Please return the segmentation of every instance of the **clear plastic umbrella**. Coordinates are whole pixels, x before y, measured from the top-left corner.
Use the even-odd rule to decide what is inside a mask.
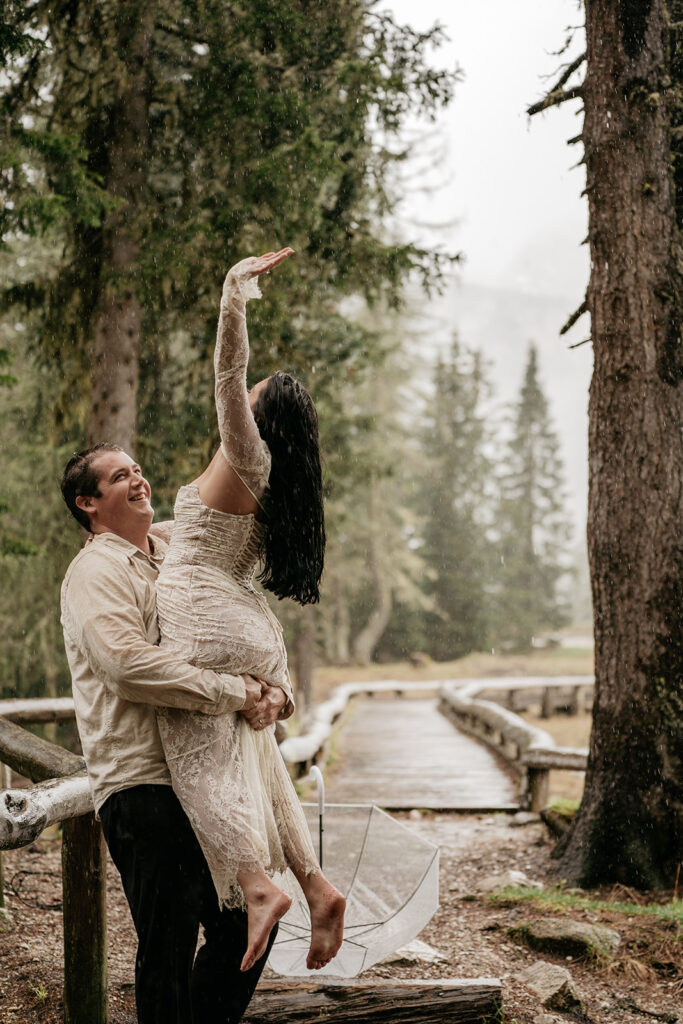
[[[415,937],[425,926],[438,908],[438,848],[374,805],[325,804],[320,775],[317,804],[303,804],[315,845],[319,847],[326,877],[347,899],[343,944],[337,955],[326,967],[312,973],[305,967],[310,941],[310,922],[307,904],[297,885],[291,909],[280,922],[279,931],[268,961],[270,967],[280,975],[354,977]],[[324,853],[322,845],[324,812]]]

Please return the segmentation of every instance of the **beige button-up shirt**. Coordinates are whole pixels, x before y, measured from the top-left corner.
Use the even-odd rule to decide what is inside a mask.
[[[243,677],[201,669],[178,661],[176,657],[157,646],[159,638],[156,609],[155,582],[168,545],[155,536],[155,552],[151,557],[116,534],[100,533],[78,553],[68,568],[61,590],[61,613],[66,651],[72,677],[76,717],[96,810],[114,792],[140,784],[171,784],[156,723],[155,705],[218,714],[241,709],[246,699]]]

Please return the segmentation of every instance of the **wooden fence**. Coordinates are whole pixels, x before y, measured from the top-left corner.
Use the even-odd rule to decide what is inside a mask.
[[[511,709],[525,710],[532,704],[540,704],[542,716],[546,717],[559,710],[573,715],[592,708],[594,679],[590,676],[546,678],[541,685],[533,678],[480,679],[445,683],[440,690],[442,707],[462,730],[479,738],[500,752],[520,777],[520,806],[538,812],[548,804],[549,772],[556,769],[585,771],[588,752],[586,748],[558,747],[549,733],[528,723]]]

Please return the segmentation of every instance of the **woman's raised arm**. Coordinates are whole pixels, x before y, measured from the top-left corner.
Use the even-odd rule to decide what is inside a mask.
[[[223,456],[256,498],[261,496],[267,483],[269,467],[269,458],[250,409],[246,381],[249,347],[246,320],[246,303],[248,299],[261,297],[257,282],[258,276],[272,269],[293,253],[293,249],[287,248],[277,252],[242,260],[227,273],[223,288],[214,360],[215,376],[215,398]]]

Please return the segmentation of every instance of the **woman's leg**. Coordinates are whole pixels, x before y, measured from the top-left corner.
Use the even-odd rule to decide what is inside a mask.
[[[245,972],[251,969],[265,952],[271,932],[276,923],[282,918],[291,905],[292,899],[273,883],[263,870],[240,870],[237,875],[237,879],[242,888],[247,906],[248,922],[248,932],[247,949],[242,961],[240,969]]]
[[[301,887],[309,907],[312,932],[307,964],[309,969],[319,969],[327,964],[337,953],[342,943],[346,901],[339,891],[325,878],[319,867],[304,813],[284,762],[276,746],[272,756],[271,790],[280,840],[285,858]]]
[[[339,891],[327,880],[320,870],[307,873],[292,865],[292,870],[304,893],[309,909],[311,921],[311,942],[307,959],[307,966],[310,970],[321,969],[335,956],[342,944],[346,901]]]

